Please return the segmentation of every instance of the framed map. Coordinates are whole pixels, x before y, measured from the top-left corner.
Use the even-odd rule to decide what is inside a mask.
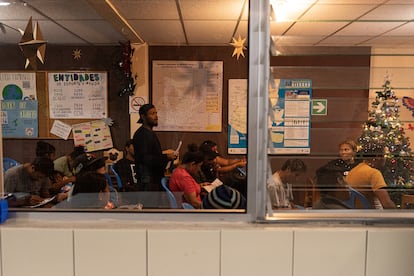
[[[223,61],[153,61],[153,103],[157,110],[159,119],[158,126],[153,129],[159,131],[222,132],[222,96],[223,74]]]

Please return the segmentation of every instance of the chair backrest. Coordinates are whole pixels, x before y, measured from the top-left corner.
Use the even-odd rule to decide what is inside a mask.
[[[119,175],[116,171],[113,166],[115,164],[110,164],[109,167],[111,171],[114,175],[116,179],[117,183],[118,190],[121,191],[123,187],[122,181]]]
[[[195,209],[192,205],[186,202],[182,202],[182,205],[183,209]]]
[[[170,205],[171,208],[178,208],[177,200],[176,199],[174,195],[170,190],[168,184],[168,178],[164,177],[161,180],[162,187],[164,188],[167,194],[167,195]]]
[[[366,197],[363,194],[351,187],[349,187],[350,193],[350,197],[345,203],[352,208],[355,208],[355,200],[357,199],[362,203],[362,207],[365,209],[372,209],[372,207],[370,203]]]
[[[11,158],[7,157],[3,157],[3,172],[4,172],[10,168],[14,166],[20,165],[21,164],[17,161]]]

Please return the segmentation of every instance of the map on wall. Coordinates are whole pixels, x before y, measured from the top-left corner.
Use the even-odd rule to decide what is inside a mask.
[[[73,119],[106,118],[108,117],[107,111],[108,109],[107,90],[107,72],[50,72],[48,75],[49,104],[50,119]]]
[[[153,61],[153,101],[158,113],[158,126],[153,130],[164,131],[184,131],[207,132],[221,132],[222,126],[222,97],[223,65],[223,61]]]

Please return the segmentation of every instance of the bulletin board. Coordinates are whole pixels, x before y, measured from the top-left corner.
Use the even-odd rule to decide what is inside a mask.
[[[79,124],[89,122],[100,119],[108,118],[108,95],[107,72],[101,71],[96,71],[90,72],[86,71],[72,72],[62,72],[36,71],[36,98],[38,102],[38,139],[57,138],[61,138],[49,132],[50,131],[56,119],[66,124],[71,125]],[[67,103],[75,103],[88,101],[87,105],[78,107],[71,110]],[[48,103],[52,103],[56,111],[60,108],[64,108],[65,112],[53,112],[51,117],[51,107]],[[50,101],[50,95],[55,98]],[[60,80],[61,85],[55,84]],[[52,78],[56,83],[51,83]],[[60,92],[62,97],[58,98]],[[55,91],[50,91],[50,89],[55,89]],[[72,133],[69,138],[73,138]],[[64,97],[70,97],[65,99]]]

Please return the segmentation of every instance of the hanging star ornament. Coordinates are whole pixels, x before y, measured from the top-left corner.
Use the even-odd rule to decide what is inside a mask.
[[[81,50],[79,49],[75,49],[72,54],[74,59],[77,60],[79,60],[81,57]]]
[[[26,59],[25,69],[31,64],[32,69],[37,70],[37,64],[36,62],[38,58],[43,64],[44,62],[45,53],[46,47],[46,41],[44,40],[38,24],[36,21],[34,30],[32,24],[32,18],[31,16],[24,32],[22,32],[22,37],[18,45],[19,45]]]
[[[232,40],[233,42],[228,44],[232,45],[234,47],[234,51],[233,52],[232,57],[236,55],[238,61],[240,55],[244,57],[245,57],[243,50],[244,50],[248,49],[244,46],[246,39],[245,37],[243,40],[239,34],[237,41],[233,36]]]

